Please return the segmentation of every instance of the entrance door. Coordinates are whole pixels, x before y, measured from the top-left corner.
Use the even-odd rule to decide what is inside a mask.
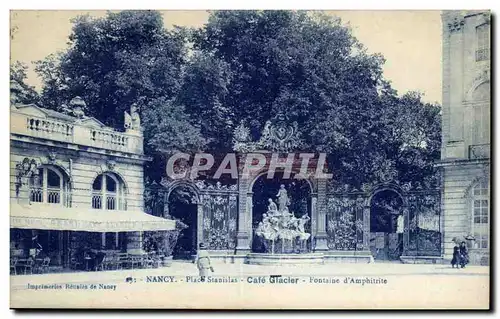
[[[372,197],[370,213],[370,249],[375,260],[380,261],[398,261],[403,251],[403,235],[402,222],[403,214],[402,210],[403,204],[401,196],[393,190],[385,190],[377,193]]]
[[[196,252],[197,246],[197,233],[198,229],[197,220],[197,205],[195,199],[195,195],[189,188],[182,186],[177,186],[170,194],[168,199],[169,213],[172,217],[179,220],[187,226],[187,227],[180,232],[178,239],[173,251],[173,259],[191,259]]]

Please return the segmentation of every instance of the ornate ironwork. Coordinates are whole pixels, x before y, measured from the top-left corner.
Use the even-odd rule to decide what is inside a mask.
[[[365,242],[366,232],[370,233],[369,224],[365,219],[369,218],[371,211],[368,200],[376,192],[383,190],[395,190],[403,199],[402,213],[408,221],[403,228],[405,238],[404,242],[405,254],[416,256],[440,256],[442,251],[441,215],[440,204],[441,199],[439,188],[435,187],[440,178],[437,173],[434,179],[420,183],[415,183],[395,181],[389,181],[384,183],[374,184],[364,183],[361,192],[352,187],[343,185],[335,185],[329,188],[327,207],[327,214],[326,227],[328,237],[327,244],[330,250],[359,250],[368,249]]]
[[[240,152],[247,152],[259,149],[266,149],[271,151],[286,152],[299,148],[302,144],[301,134],[299,130],[298,123],[295,121],[291,122],[288,117],[284,112],[280,112],[272,119],[267,121],[264,126],[261,137],[258,141],[251,141],[250,131],[242,122],[235,128],[233,135],[233,150]]]
[[[442,248],[441,222],[440,199],[440,192],[430,191],[426,192],[412,193],[408,195],[409,223],[409,240],[407,250],[407,255],[426,256],[440,256]]]
[[[236,246],[236,231],[237,209],[237,196],[230,193],[225,194],[217,193],[204,193],[201,197],[203,213],[202,221],[203,237],[203,242],[212,250],[221,250],[234,249]]]
[[[199,180],[195,182],[196,187],[202,191],[215,191],[230,192],[234,192],[238,190],[238,188],[237,184],[225,185],[218,181],[214,184],[209,183],[204,180]]]
[[[364,235],[364,216],[363,212],[364,204],[363,196],[354,197],[354,196],[340,196],[338,197],[329,197],[327,204],[327,245],[329,249],[344,250],[360,250],[364,249],[363,237]]]

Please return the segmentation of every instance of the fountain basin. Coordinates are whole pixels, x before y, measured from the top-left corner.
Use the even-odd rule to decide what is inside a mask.
[[[272,265],[276,266],[283,265],[294,265],[317,264],[324,264],[324,254],[320,253],[293,254],[281,254],[259,253],[249,253],[246,257],[245,263],[253,265]]]

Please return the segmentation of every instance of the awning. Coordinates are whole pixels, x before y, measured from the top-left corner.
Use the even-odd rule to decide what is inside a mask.
[[[171,230],[175,229],[175,221],[154,216],[138,211],[104,210],[72,207],[72,208],[49,204],[20,204],[16,202],[11,202],[10,213],[10,228],[52,230],[65,230],[95,232],[119,232]]]

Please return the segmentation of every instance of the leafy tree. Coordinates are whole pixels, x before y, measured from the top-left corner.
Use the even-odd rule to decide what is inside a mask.
[[[329,153],[328,163],[338,182],[360,187],[363,183],[380,181],[388,177],[406,181],[429,182],[434,175],[432,162],[440,156],[440,114],[438,106],[423,103],[419,94],[409,93],[400,97],[382,75],[383,56],[369,53],[338,18],[314,13],[286,11],[222,11],[212,12],[206,25],[200,28],[165,30],[160,13],[149,11],[125,11],[118,13],[110,13],[104,18],[79,17],[75,21],[68,51],[39,62],[37,70],[44,80],[42,99],[44,105],[57,109],[76,94],[82,96],[89,106],[88,113],[115,127],[121,126],[124,112],[134,101],[139,104],[145,130],[146,152],[155,157],[147,171],[151,176],[162,176],[166,155],[176,151],[195,151],[203,149],[224,153],[231,150],[233,130],[241,121],[249,128],[254,140],[258,138],[266,121],[281,111],[285,111],[291,121],[297,121],[305,143],[304,150]]]
[[[432,162],[439,157],[440,143],[440,115],[438,106],[423,103],[419,94],[411,92],[400,98],[382,75],[383,56],[377,54],[371,55],[352,35],[351,30],[338,19],[320,14],[286,11],[218,11],[212,13],[207,24],[193,33],[195,54],[188,66],[179,99],[193,119],[200,126],[202,134],[208,138],[210,149],[225,151],[231,148],[231,133],[241,120],[250,128],[254,139],[258,138],[265,122],[279,111],[285,111],[292,121],[297,119],[306,147],[302,151],[320,151],[329,153],[329,164],[338,182],[360,187],[363,183],[379,181],[385,178],[396,178],[402,180],[423,180],[433,174]]]
[[[44,105],[56,109],[60,108],[60,100],[68,100],[78,94],[87,102],[89,113],[111,126],[119,127],[123,122],[123,112],[129,109],[131,104],[138,103],[142,113],[149,102],[160,97],[172,98],[177,93],[180,83],[181,70],[185,61],[186,51],[185,43],[186,31],[180,28],[170,31],[164,28],[161,13],[153,11],[124,11],[117,13],[109,13],[103,18],[96,18],[88,16],[79,16],[73,20],[73,29],[69,39],[69,49],[57,55],[52,55],[38,63],[37,71],[44,81],[43,97]],[[60,92],[52,96],[49,92]]]
[[[174,101],[180,88],[182,71],[187,55],[187,30],[180,28],[165,30],[161,13],[154,11],[123,11],[118,13],[109,13],[103,18],[80,16],[74,19],[72,32],[69,38],[69,49],[37,62],[36,70],[43,80],[42,102],[45,107],[60,110],[76,95],[81,96],[88,106],[86,113],[115,128],[123,127],[123,112],[129,109],[133,103],[137,103],[145,130],[145,150],[147,154],[154,155],[153,165],[148,165],[148,173],[159,178],[157,164],[164,162],[164,155],[160,153],[166,150],[170,152],[184,150],[191,146],[196,149],[203,144],[203,140],[187,116],[183,114],[183,108]]]
[[[39,99],[38,94],[33,86],[26,84],[28,66],[21,62],[17,61],[10,65],[10,80],[16,81],[20,85],[21,91],[17,96],[18,102],[24,104],[37,103]]]

